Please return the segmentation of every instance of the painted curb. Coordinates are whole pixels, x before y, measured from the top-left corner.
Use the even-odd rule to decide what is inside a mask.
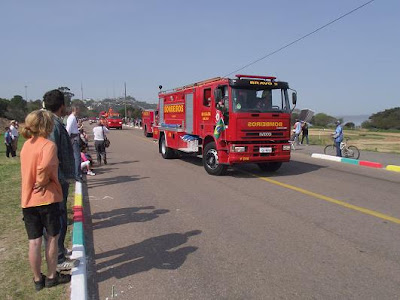
[[[390,171],[399,172],[400,172],[400,166],[392,165],[388,165],[387,167],[386,165],[386,170]]]
[[[333,156],[317,153],[313,153],[310,157],[316,158],[333,161],[340,162],[348,164],[363,166],[367,167],[380,169],[384,169],[391,171],[400,172],[400,166],[390,165],[389,165],[385,168],[384,167],[381,163],[366,161],[360,161],[355,159],[345,158]]]
[[[72,269],[71,286],[71,291],[70,300],[76,300],[80,299],[85,300],[88,298],[87,291],[87,275],[86,256],[84,243],[83,216],[82,189],[82,182],[76,182],[75,187],[75,191],[74,204],[73,208],[74,214],[73,233],[72,240],[72,259],[79,259],[80,264]]]

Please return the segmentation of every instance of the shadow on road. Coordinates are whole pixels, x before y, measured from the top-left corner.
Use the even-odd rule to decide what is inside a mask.
[[[148,271],[154,268],[159,269],[175,270],[182,266],[188,255],[196,251],[199,248],[191,246],[182,247],[178,249],[174,249],[188,242],[189,237],[201,234],[201,230],[196,230],[183,233],[173,233],[151,238],[138,243],[117,249],[95,254],[96,263],[95,267],[96,271],[96,281],[101,282],[113,277],[118,279],[133,275],[142,272]]]
[[[245,165],[237,166],[237,168],[234,168],[226,174],[239,178],[249,178],[254,177],[248,174],[242,172],[240,171],[248,172],[254,174],[258,176],[273,177],[280,177],[285,176],[300,175],[316,171],[320,169],[326,167],[322,166],[293,160],[287,163],[283,163],[282,167],[276,172],[266,172],[261,170],[254,164]]]
[[[127,182],[131,182],[149,178],[151,177],[140,177],[137,175],[132,175],[128,176],[123,175],[119,176],[116,176],[104,178],[98,178],[94,177],[94,178],[90,180],[89,187],[88,186],[89,189],[102,186],[109,186],[115,184],[123,183]]]
[[[170,212],[166,209],[157,209],[153,206],[147,206],[145,207],[129,207],[116,209],[109,211],[96,213],[92,215],[92,220],[100,220],[98,221],[94,221],[93,226],[93,230],[111,227],[136,222],[145,222],[153,220],[157,218],[161,215]],[[153,210],[148,212],[138,212],[142,210]]]
[[[139,160],[134,160],[132,161],[126,161],[114,162],[110,162],[106,165],[120,165],[120,164],[124,165],[134,163],[139,162]]]

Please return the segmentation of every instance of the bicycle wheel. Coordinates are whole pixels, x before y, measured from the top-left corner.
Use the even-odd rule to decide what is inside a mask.
[[[334,156],[336,156],[336,147],[333,145],[327,145],[324,149],[324,154]]]
[[[344,152],[344,156],[347,158],[359,159],[360,155],[360,153],[359,149],[355,146],[348,146],[347,150],[345,151]]]

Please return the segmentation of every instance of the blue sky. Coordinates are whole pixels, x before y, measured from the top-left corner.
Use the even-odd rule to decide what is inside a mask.
[[[127,82],[127,92],[140,100],[156,103],[159,84],[171,88],[216,76],[222,76],[292,41],[367,1],[366,0],[240,1],[150,1],[74,1],[4,1],[0,2],[0,97],[10,98],[16,94],[25,95],[24,85],[28,86],[28,99],[39,99],[47,90],[61,86],[68,86],[80,98],[80,86],[82,81],[85,96],[97,99],[123,95],[123,83]],[[242,71],[240,73],[276,76],[298,91],[299,107],[336,115],[367,114],[400,105],[400,97],[396,86],[400,80],[400,0],[377,0],[371,4],[312,36]]]

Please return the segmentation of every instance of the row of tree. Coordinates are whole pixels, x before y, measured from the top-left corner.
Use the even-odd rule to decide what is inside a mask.
[[[99,116],[100,111],[106,111],[110,108],[119,112],[121,116],[125,117],[125,105],[126,107],[126,113],[128,118],[134,118],[132,119],[140,118],[143,108],[155,108],[156,105],[138,101],[133,97],[129,96],[125,99],[104,99],[100,101],[73,99],[74,95],[68,87],[60,87],[58,88],[64,95],[65,101],[67,108],[73,105],[78,106],[80,110],[80,117],[94,117]],[[14,119],[22,123],[27,114],[32,111],[42,108],[42,100],[26,101],[21,95],[15,95],[12,99],[6,99],[0,98],[0,117],[10,119]]]

